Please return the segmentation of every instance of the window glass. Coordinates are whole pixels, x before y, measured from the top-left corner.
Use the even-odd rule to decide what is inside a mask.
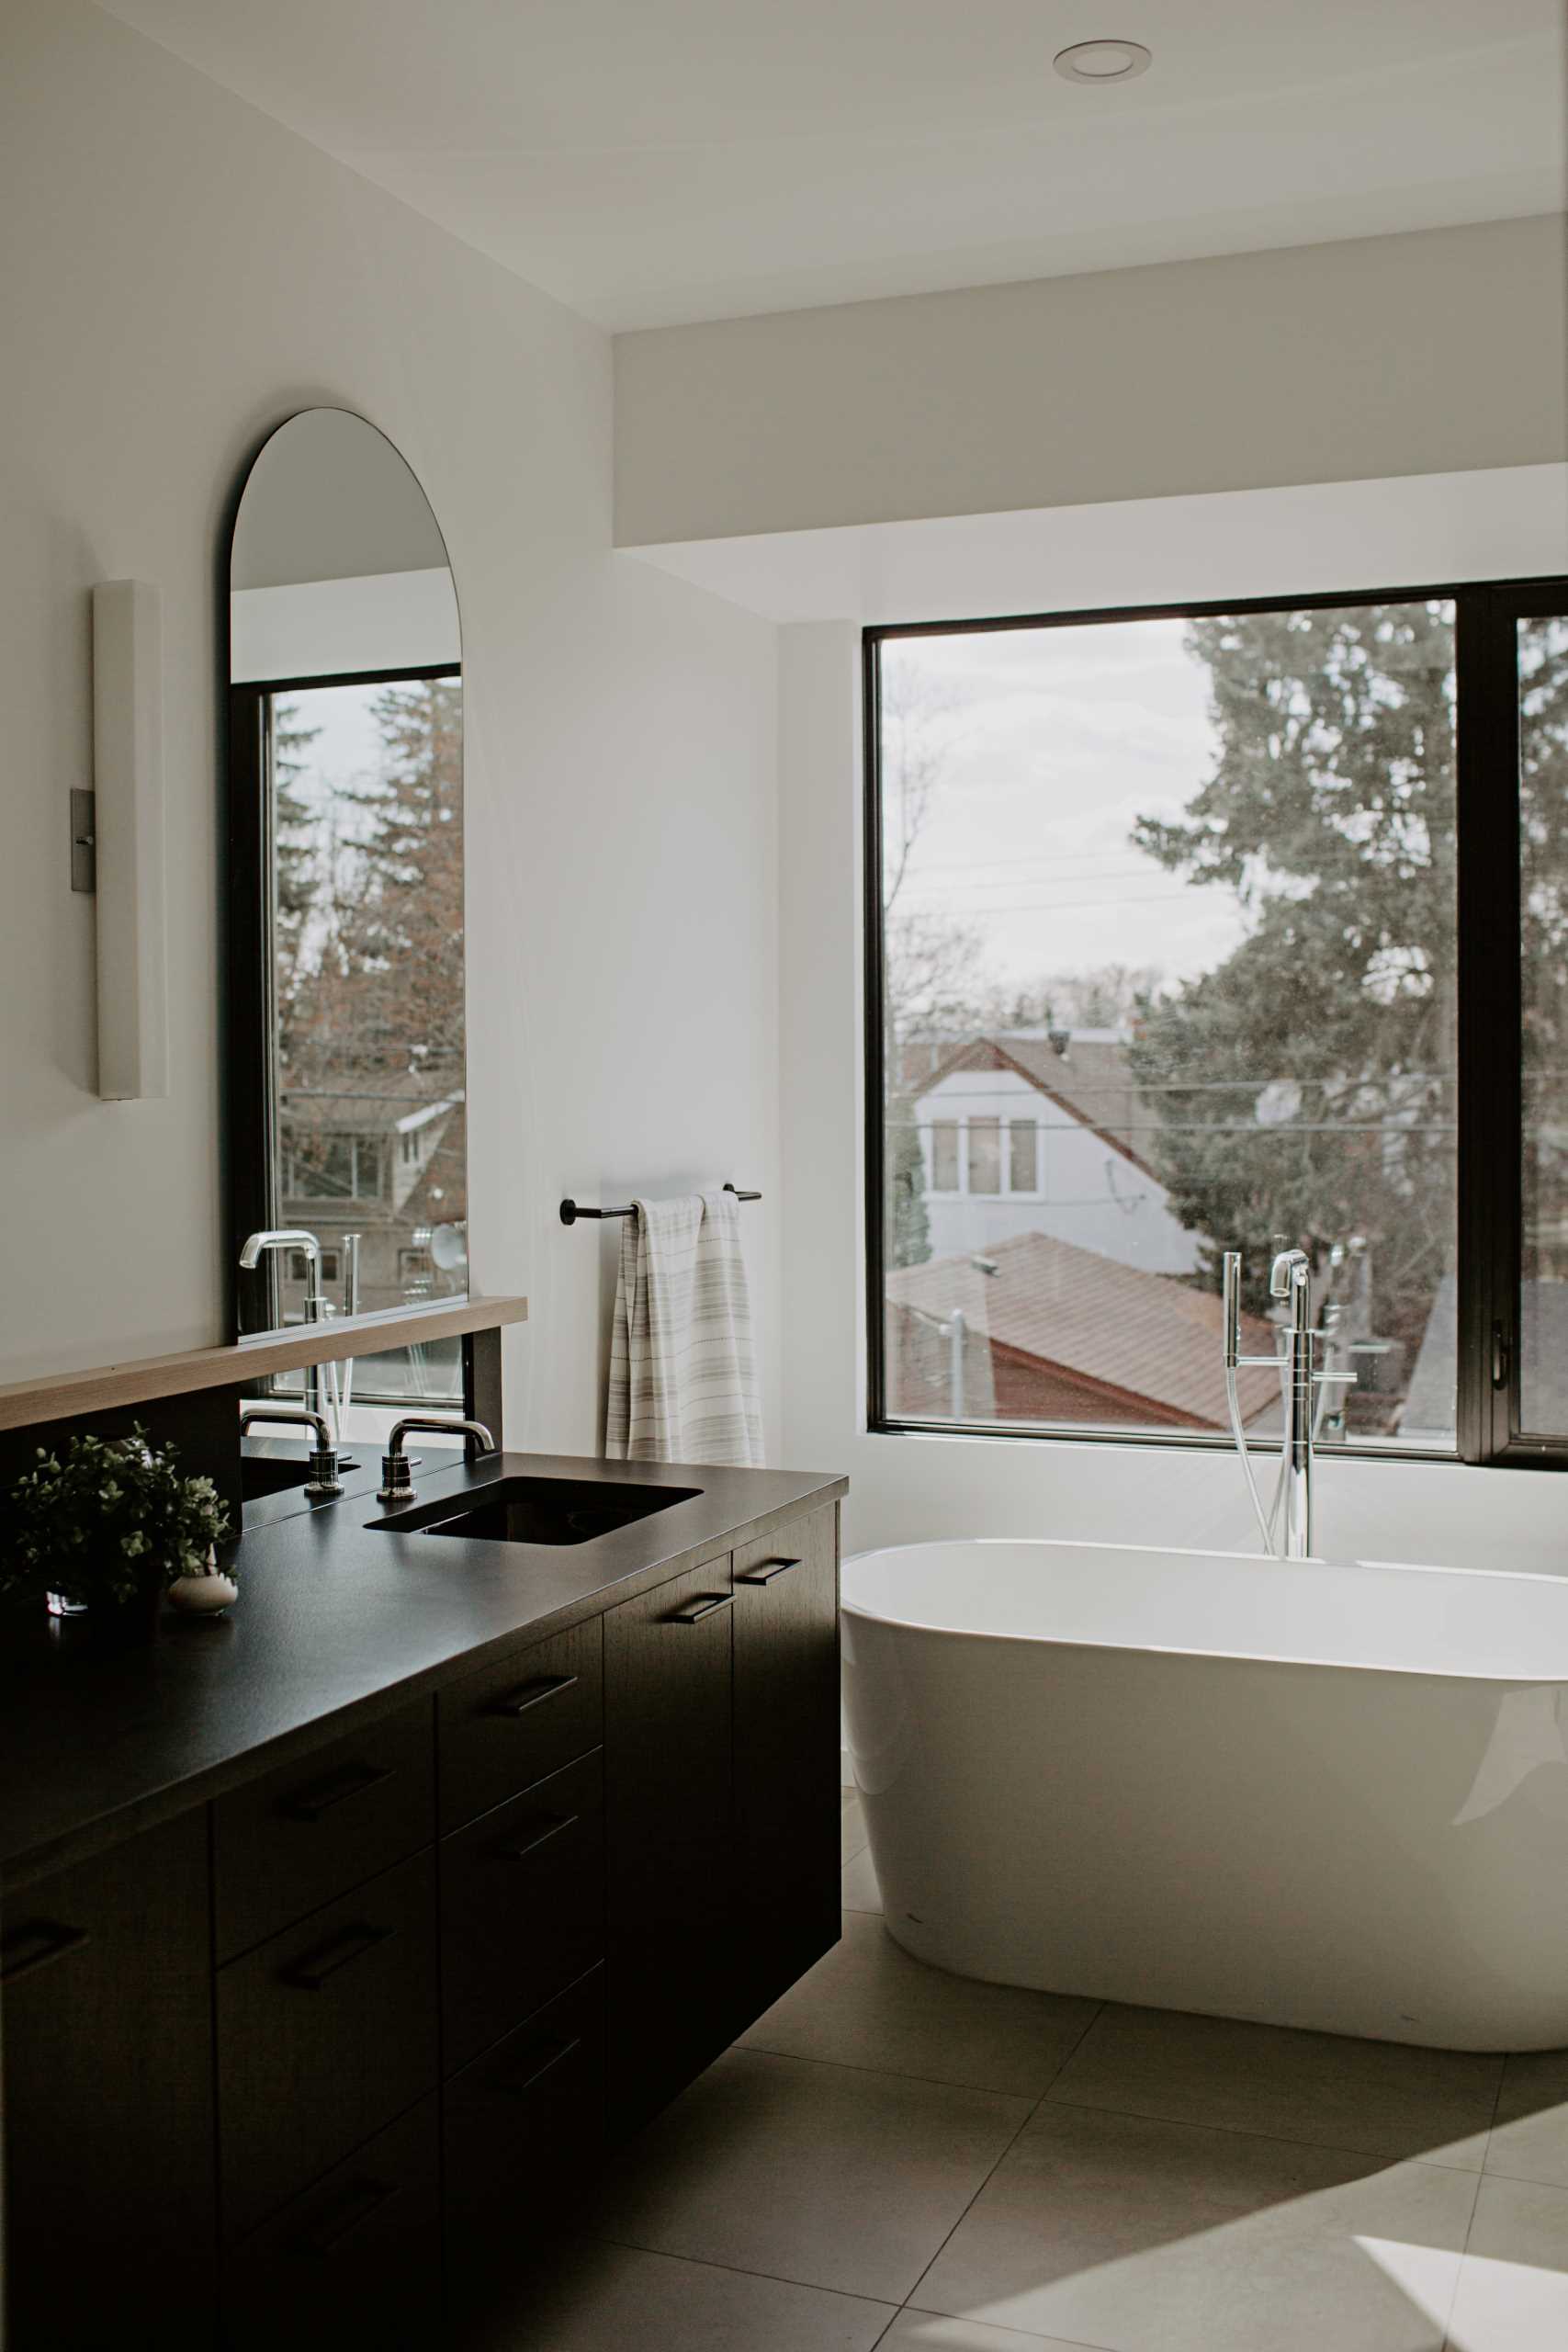
[[[1519,625],[1522,1057],[1522,1223],[1519,1308],[1519,1421],[1526,1431],[1560,1432],[1568,1429],[1568,617],[1529,618]]]
[[[1247,1353],[1273,1353],[1266,1274],[1276,1246],[1309,1250],[1330,1366],[1347,1378],[1324,1389],[1319,1442],[1442,1449],[1454,1442],[1456,1368],[1456,958],[1453,608],[1442,600],[883,637],[879,648],[885,1198],[897,1212],[880,1218],[886,1416],[1218,1433],[1225,1424],[1219,1302],[1221,1252],[1244,1250]],[[1279,1380],[1268,1368],[1242,1374],[1243,1413],[1258,1433],[1278,1428]],[[967,1120],[967,1190],[952,1199],[938,1132]],[[1568,1219],[1568,1182],[1539,1221]],[[1010,1193],[1000,1190],[1002,1123],[1009,1123]],[[922,1131],[931,1136],[930,1194],[923,1188]]]
[[[936,1120],[931,1125],[931,1187],[933,1191],[946,1193],[957,1192],[959,1182],[959,1129],[956,1121]]]

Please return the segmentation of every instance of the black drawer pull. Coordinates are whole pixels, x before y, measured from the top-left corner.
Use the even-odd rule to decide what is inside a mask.
[[[484,1712],[491,1714],[513,1718],[521,1716],[533,1707],[547,1699],[576,1685],[579,1679],[576,1675],[537,1678],[523,1684],[514,1690],[489,1703]]]
[[[20,1947],[19,1957],[4,1958],[0,1969],[0,1984],[9,1984],[85,1946],[91,1939],[87,1931],[40,1921],[38,1925],[18,1928],[0,1945],[0,1956]]]
[[[738,1583],[765,1587],[786,1571],[802,1564],[800,1557],[780,1557],[767,1562],[750,1571],[739,1572],[734,1579]]]
[[[398,2184],[368,2180],[357,2184],[349,2191],[333,2217],[322,2226],[303,2235],[299,2242],[301,2251],[318,2256],[326,2256],[355,2229],[384,2207],[398,2192]]]
[[[732,1593],[712,1593],[698,1596],[680,1609],[671,1612],[663,1622],[673,1624],[695,1624],[716,1612],[733,1604]]]
[[[291,1819],[313,1824],[341,1804],[382,1784],[395,1776],[395,1768],[351,1764],[283,1802],[281,1809]]]
[[[283,1981],[300,1989],[319,1991],[336,1972],[390,1939],[397,1931],[392,1928],[361,1924],[344,1928],[313,1953],[280,1971]]]
[[[500,1859],[515,1861],[523,1860],[577,1823],[581,1815],[574,1814],[567,1816],[548,1817],[536,1835],[519,1846],[508,1846],[494,1849]]]
[[[524,2098],[549,2074],[581,2047],[581,2037],[576,2037],[560,2044],[536,2065],[533,2072],[520,2081],[495,2080],[494,2087],[509,2097]]]

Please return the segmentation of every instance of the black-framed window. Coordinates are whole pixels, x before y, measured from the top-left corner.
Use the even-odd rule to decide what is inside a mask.
[[[1327,1367],[1319,1442],[1356,1453],[1509,1463],[1568,1463],[1568,582],[1536,580],[869,629],[865,634],[868,1263],[872,1426],[1225,1444],[1217,1274],[1223,1249],[1244,1250],[1247,1353],[1271,1351],[1267,1261],[1279,1240],[1312,1252]],[[1279,1426],[1279,1383],[1268,1370],[1243,1374],[1243,1416],[1264,1442]]]

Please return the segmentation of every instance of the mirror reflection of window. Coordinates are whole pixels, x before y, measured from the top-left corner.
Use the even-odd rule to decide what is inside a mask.
[[[275,1087],[283,1224],[307,1226],[333,1257],[344,1231],[359,1231],[360,1307],[370,1312],[435,1294],[428,1237],[434,1225],[466,1221],[461,682],[456,674],[294,689],[270,697],[274,832]]]
[[[446,548],[423,492],[398,451],[373,426],[344,411],[312,410],[290,420],[264,446],[245,483],[235,527],[231,569],[231,821],[237,906],[249,923],[231,978],[231,1027],[237,1039],[235,1254],[246,1230],[302,1227],[321,1243],[322,1285],[338,1311],[382,1312],[462,1295],[467,1288],[467,1099],[464,1016],[463,691],[458,614]],[[460,1343],[453,1340],[364,1360],[354,1393],[360,1401],[460,1402]],[[302,1320],[308,1286],[304,1255],[284,1250],[239,1281],[242,1330]]]

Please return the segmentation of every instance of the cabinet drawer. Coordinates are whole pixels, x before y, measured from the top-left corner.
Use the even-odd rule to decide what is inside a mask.
[[[217,1949],[220,1962],[244,1951],[343,1892],[432,1842],[434,1836],[434,1746],[432,1703],[428,1697],[360,1733],[281,1768],[218,1801],[213,1808]]]
[[[231,2251],[224,2265],[222,2341],[228,2352],[275,2352],[281,2345],[335,2352],[353,2345],[436,2344],[440,2328],[440,2253],[439,2121],[436,2097],[433,2094],[335,2167]]]
[[[440,1849],[444,2073],[462,2065],[604,1956],[604,1834],[602,1753],[596,1749],[444,1841]]]
[[[440,1823],[444,1833],[460,1826],[602,1743],[602,1623],[597,1619],[493,1662],[439,1693]]]
[[[600,1965],[461,2071],[443,2090],[445,2222],[448,2279],[459,2302],[466,2290],[483,2289],[501,2263],[512,2273],[531,2250],[527,2240],[545,2245],[555,2216],[583,2211],[604,2143],[604,1969]]]
[[[438,2070],[434,1863],[429,1852],[396,1868],[220,1970],[217,1978],[220,2180],[225,2239],[235,2240],[435,2085]]]

